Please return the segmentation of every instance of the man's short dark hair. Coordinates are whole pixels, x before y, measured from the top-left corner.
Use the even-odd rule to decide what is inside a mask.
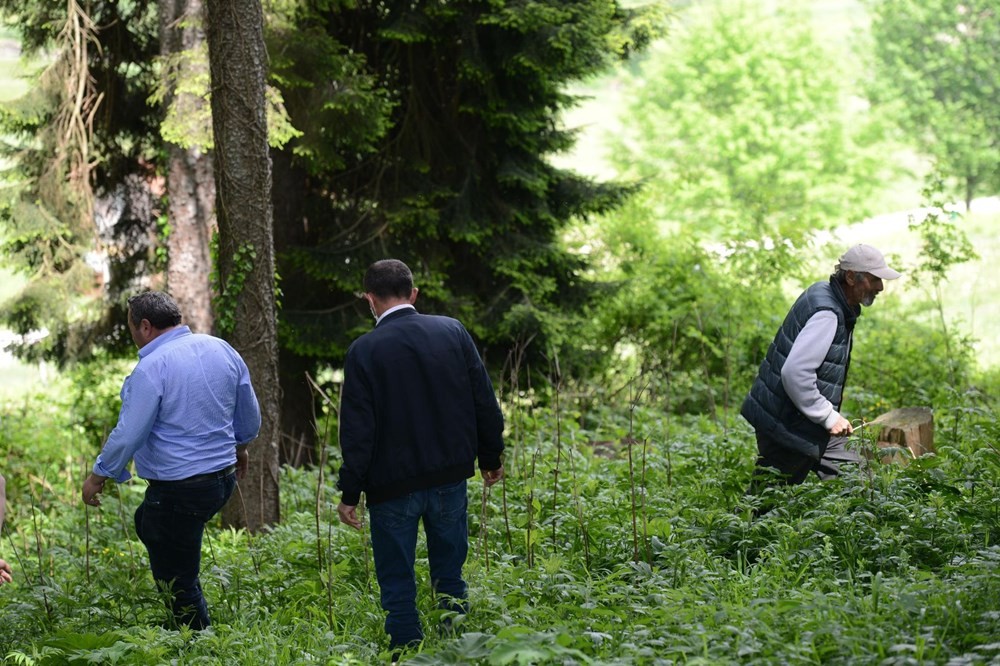
[[[143,319],[147,319],[156,330],[163,330],[181,324],[182,316],[177,303],[166,293],[155,291],[149,291],[131,297],[128,301],[130,316],[133,325],[138,326]]]
[[[413,278],[412,273],[406,264],[396,259],[386,259],[374,262],[367,270],[364,277],[363,286],[365,292],[373,294],[379,299],[396,298],[409,298],[413,288]]]

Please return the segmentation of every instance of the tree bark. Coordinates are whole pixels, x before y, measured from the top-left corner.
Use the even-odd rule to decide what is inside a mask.
[[[280,402],[274,268],[271,159],[268,151],[265,105],[265,77],[267,58],[263,37],[263,18],[260,0],[207,0],[207,30],[212,87],[211,100],[215,146],[214,167],[217,195],[216,211],[219,227],[219,259],[220,297],[216,323],[246,360],[264,417],[260,435],[250,448],[250,469],[223,513],[224,523],[256,531],[279,520],[279,466]]]
[[[211,267],[210,239],[216,227],[214,208],[216,195],[211,156],[196,147],[187,148],[168,142],[166,183],[168,198],[168,219],[170,230],[167,240],[169,255],[167,271],[167,288],[181,309],[186,323],[194,332],[213,333],[210,275]],[[178,113],[205,103],[189,93],[177,93],[173,80],[197,76],[209,65],[205,61],[199,62],[190,57],[176,58],[181,52],[198,53],[205,40],[203,4],[201,0],[159,0],[161,54],[166,62],[176,62],[179,69],[176,78],[168,76],[168,89],[164,102],[165,109],[178,104]]]
[[[913,459],[935,451],[934,439],[933,413],[930,408],[917,407],[913,408],[899,408],[883,414],[870,423],[871,426],[880,428],[877,443],[878,449],[908,449]],[[884,462],[898,462],[904,464],[909,461],[896,453],[891,456],[881,456]]]

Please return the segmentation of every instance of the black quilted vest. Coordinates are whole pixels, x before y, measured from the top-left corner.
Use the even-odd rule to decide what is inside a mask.
[[[795,406],[787,395],[781,381],[781,370],[798,334],[813,315],[822,310],[833,311],[837,317],[837,330],[830,348],[816,375],[819,392],[839,411],[850,360],[853,328],[860,312],[860,306],[850,307],[840,284],[831,278],[829,282],[818,282],[803,292],[790,309],[768,350],[753,384],[743,404],[741,413],[757,432],[800,453],[819,459],[830,436],[824,427],[809,420]]]

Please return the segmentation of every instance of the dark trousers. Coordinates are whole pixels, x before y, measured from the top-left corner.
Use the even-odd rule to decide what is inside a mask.
[[[840,474],[840,465],[847,463],[862,463],[861,458],[856,451],[849,450],[846,446],[848,441],[847,437],[832,436],[821,451],[821,458],[817,460],[786,447],[776,440],[757,434],[758,458],[748,494],[755,494],[764,487],[776,482],[791,485],[801,484],[811,472],[815,472],[819,478],[824,480],[836,477]],[[776,470],[781,475],[776,479],[772,470]]]
[[[147,549],[153,577],[160,589],[169,593],[174,626],[184,625],[200,630],[210,625],[206,601],[203,596],[199,578],[202,540],[205,525],[224,505],[234,490],[236,479],[231,470],[196,476],[186,480],[165,482],[150,482],[143,501],[135,512],[136,533]]]
[[[382,608],[386,611],[385,629],[390,638],[390,649],[410,646],[422,640],[423,635],[416,605],[416,585],[414,567],[419,523],[422,519],[426,536],[431,583],[440,608],[461,613],[467,612],[467,586],[462,577],[462,569],[468,553],[467,496],[466,480],[440,486],[369,506],[373,554],[377,578],[380,587]]]

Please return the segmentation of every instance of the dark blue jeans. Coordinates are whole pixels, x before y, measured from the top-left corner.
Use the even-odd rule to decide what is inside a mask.
[[[381,593],[381,606],[387,613],[385,629],[390,638],[390,648],[404,647],[419,642],[423,635],[416,605],[416,585],[414,569],[418,523],[422,519],[426,536],[431,583],[441,608],[462,613],[466,612],[467,586],[462,577],[462,569],[468,553],[467,496],[466,481],[440,486],[369,506],[374,562]]]
[[[199,578],[202,540],[205,524],[222,508],[232,493],[236,484],[235,473],[217,473],[194,477],[189,480],[166,482],[152,482],[146,491],[144,500],[135,512],[136,533],[147,549],[153,577],[160,589],[169,593],[173,618],[172,625],[203,629],[210,625],[206,601],[203,596]]]

